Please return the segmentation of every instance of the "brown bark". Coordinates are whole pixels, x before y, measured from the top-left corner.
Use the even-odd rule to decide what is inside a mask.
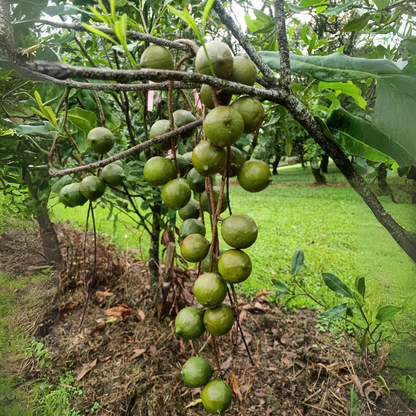
[[[323,173],[327,174],[328,172],[329,156],[325,154],[324,154],[321,161],[320,166],[322,173]]]
[[[47,205],[43,206],[40,215],[36,219],[38,223],[40,236],[41,236],[43,248],[44,253],[50,264],[59,269],[62,263],[62,259],[58,239],[53,224],[50,220],[48,212]]]
[[[324,175],[322,175],[320,168],[313,168],[312,166],[312,172],[314,176],[316,184],[323,185],[327,183],[326,179]]]

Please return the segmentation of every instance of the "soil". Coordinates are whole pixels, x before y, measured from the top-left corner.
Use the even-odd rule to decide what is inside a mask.
[[[200,389],[187,388],[181,379],[180,370],[185,361],[197,353],[216,364],[207,335],[193,342],[179,340],[174,333],[174,316],[159,320],[155,315],[146,264],[127,255],[119,262],[120,253],[100,240],[97,259],[105,260],[101,250],[106,250],[105,267],[98,266],[99,276],[87,308],[83,325],[78,330],[86,299],[85,274],[61,276],[62,293],[58,305],[45,305],[42,339],[54,359],[55,366],[46,376],[56,377],[62,367],[74,369],[84,395],[74,398],[73,406],[83,413],[96,402],[100,403],[95,415],[170,416],[186,416],[207,415],[200,401]],[[316,312],[308,309],[286,312],[268,300],[267,292],[263,291],[250,300],[239,298],[242,326],[254,362],[251,366],[240,335],[234,348],[235,331],[231,331],[230,336],[217,337],[223,379],[233,388],[233,404],[226,415],[269,416],[322,416],[327,415],[350,416],[351,387],[354,386],[361,404],[354,416],[371,414],[382,416],[410,415],[410,411],[394,393],[387,396],[376,383],[376,378],[385,361],[385,357],[365,361],[347,337],[321,332],[316,328]],[[192,287],[197,275],[196,269],[175,265],[174,270],[177,288],[181,287],[184,298],[176,303],[171,295],[172,316],[180,303],[198,305],[192,295]],[[82,241],[80,232],[72,230],[65,224],[65,232],[60,235],[73,242]],[[93,252],[89,248],[86,255],[87,265],[93,262]],[[111,278],[107,268],[115,264]]]

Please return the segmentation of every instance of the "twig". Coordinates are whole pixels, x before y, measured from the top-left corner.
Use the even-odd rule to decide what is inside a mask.
[[[274,0],[275,20],[279,48],[280,68],[280,72],[279,72],[282,84],[286,87],[290,87],[290,79],[291,75],[290,62],[289,49],[286,30],[284,0]]]
[[[212,345],[214,357],[215,357],[217,368],[217,370],[221,376],[221,368],[219,358],[216,341],[215,336],[212,335],[211,338]]]
[[[234,343],[235,347],[238,343],[238,334],[239,318],[240,314],[239,313],[239,308],[237,295],[236,293],[234,284],[230,284],[232,290],[234,303],[235,307],[234,309],[235,311],[236,329],[236,333]]]
[[[194,56],[193,55],[192,53],[188,53],[181,58],[176,65],[175,70],[179,70],[183,63],[189,59],[190,59]]]
[[[198,354],[201,354],[204,350],[206,346],[211,340],[212,335],[209,335],[208,339],[206,341],[199,351],[198,350]]]
[[[231,147],[227,147],[227,156],[226,175],[226,189],[227,201],[229,213],[230,217],[232,215],[232,211],[231,207],[229,189],[230,189],[229,184],[229,175],[231,167],[232,159],[232,154]]]
[[[96,65],[84,47],[76,36],[74,36],[74,39],[81,50],[81,51],[83,54],[87,59],[90,63],[92,67],[96,67]]]
[[[218,240],[217,236],[218,232],[217,223],[216,207],[215,202],[213,186],[212,177],[208,176],[206,179],[206,188],[208,203],[210,217],[211,223],[212,235],[211,250],[210,254],[209,271],[212,272],[214,255],[216,254],[217,250]]]
[[[212,98],[214,105],[214,107],[218,107],[219,105],[218,97],[215,89],[216,88],[210,87]]]
[[[174,131],[175,127],[174,125],[173,110],[173,82],[171,82],[169,87],[168,94],[168,101],[169,123],[169,130],[170,132]],[[176,155],[176,148],[175,137],[171,137],[171,149],[172,155],[174,162],[176,173],[178,180],[180,177],[180,172]]]
[[[93,94],[97,105],[100,117],[100,119],[102,127],[106,127],[106,122],[104,113],[102,105],[98,95],[97,91],[93,90]],[[90,82],[87,78],[85,82],[90,83]]]
[[[129,192],[128,189],[124,183],[123,182],[123,186],[125,193],[127,196],[135,212],[139,217],[143,224],[143,226],[150,236],[152,233],[150,229],[148,227],[146,223],[144,218],[136,206],[134,202],[132,197]]]
[[[186,125],[173,131],[146,141],[117,154],[102,160],[90,164],[67,169],[63,170],[50,169],[49,173],[51,177],[61,177],[65,175],[69,175],[84,171],[93,169],[97,169],[105,166],[117,160],[120,160],[130,155],[157,144],[188,131],[203,124],[201,119]]]
[[[180,94],[183,99],[188,110],[190,112],[194,113],[194,110],[191,103],[190,102],[184,91],[181,89],[179,89]]]

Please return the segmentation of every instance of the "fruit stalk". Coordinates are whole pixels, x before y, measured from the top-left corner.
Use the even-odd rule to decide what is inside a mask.
[[[169,123],[169,128],[170,132],[174,131],[175,127],[174,128],[173,107],[172,103],[173,99],[173,82],[170,82],[169,86],[168,95],[168,101]],[[176,155],[176,148],[175,137],[171,137],[171,147],[172,155],[174,162],[177,176],[178,180],[180,177],[180,173]]]

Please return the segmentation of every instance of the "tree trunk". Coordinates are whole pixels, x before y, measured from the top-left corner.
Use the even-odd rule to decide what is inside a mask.
[[[312,166],[312,172],[315,178],[315,182],[318,184],[322,185],[327,183],[325,176],[321,174],[320,168],[313,168]]]
[[[303,169],[304,168],[306,167],[305,163],[304,156],[303,146],[301,144],[300,149],[300,161]]]
[[[151,207],[153,219],[152,222],[152,232],[150,244],[149,255],[149,267],[150,277],[151,291],[153,299],[156,299],[157,292],[159,284],[159,257],[160,235],[161,228],[160,227],[160,221],[161,205],[156,205]]]
[[[61,266],[62,259],[58,239],[53,224],[50,220],[47,207],[48,206],[44,205],[40,214],[36,219],[39,226],[39,230],[42,241],[43,249],[44,253],[50,264],[51,264],[57,269]]]
[[[280,162],[281,158],[281,156],[276,156],[275,159],[272,164],[273,170],[273,175],[278,175],[277,168]]]
[[[324,154],[321,161],[320,166],[322,173],[323,173],[327,174],[328,172],[329,156],[326,154]]]

